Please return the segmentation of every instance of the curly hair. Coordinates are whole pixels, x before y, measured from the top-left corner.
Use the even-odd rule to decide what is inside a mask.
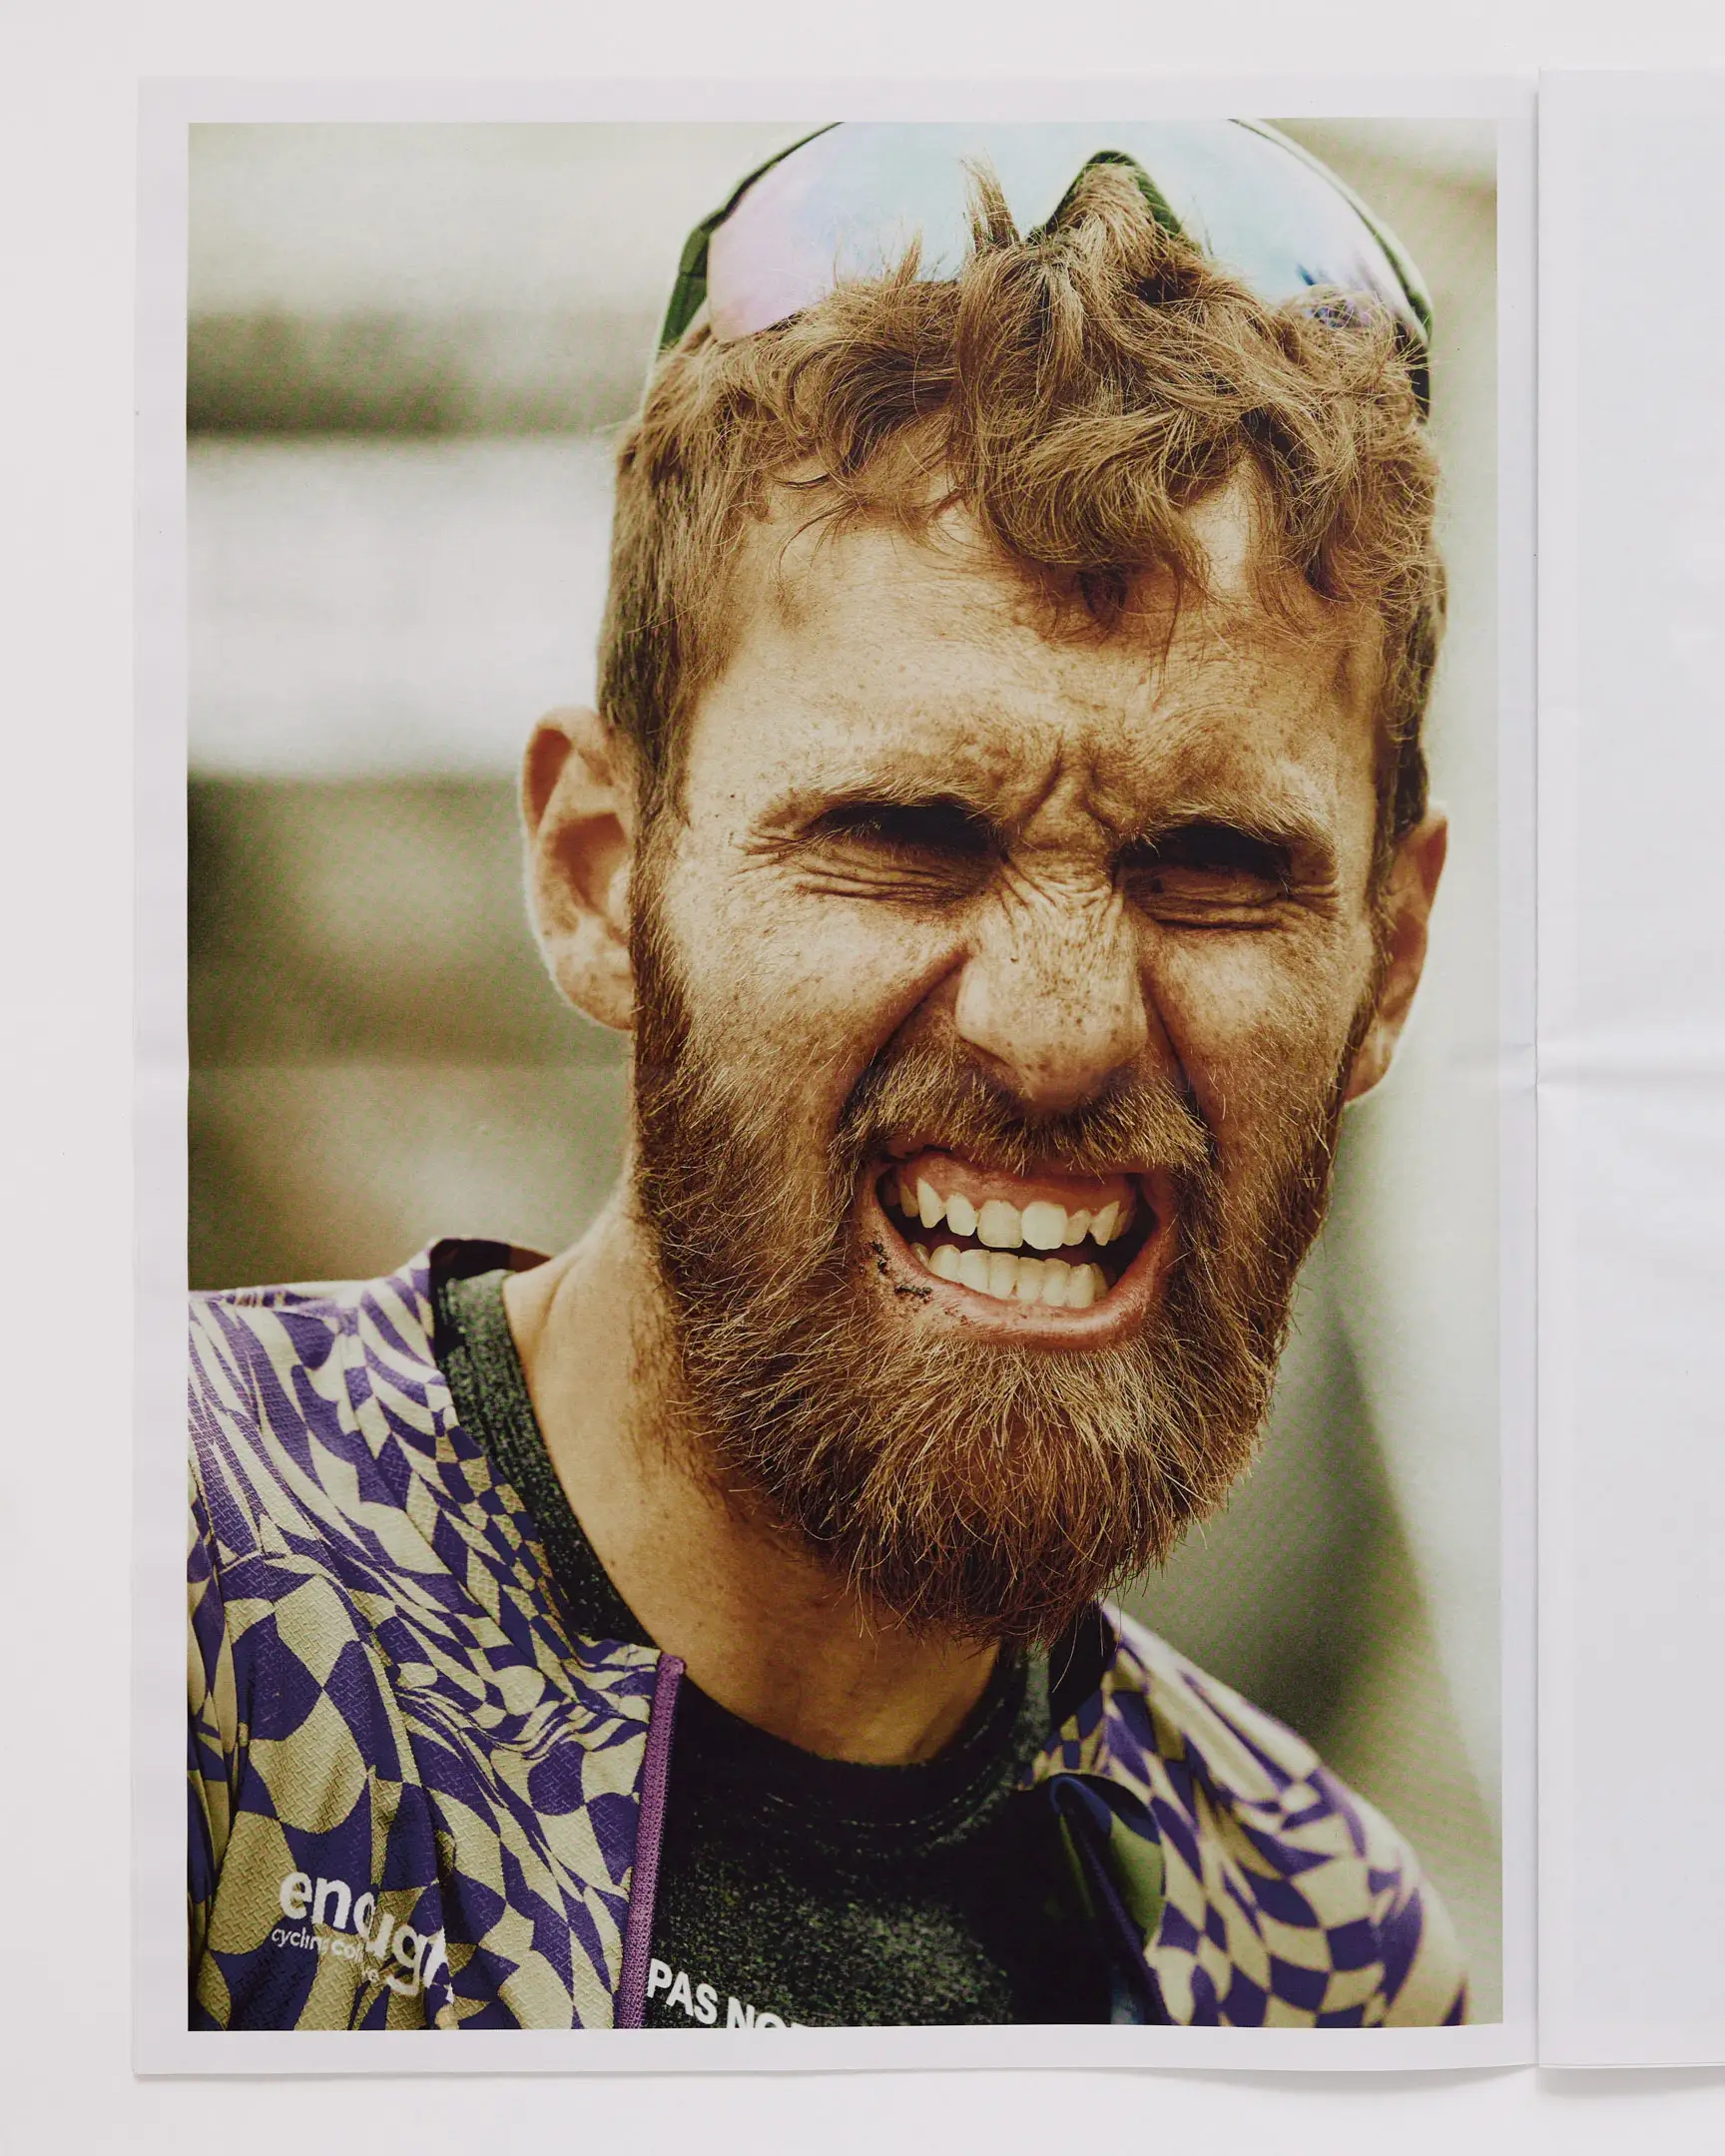
[[[699,320],[660,362],[620,446],[609,594],[598,657],[601,712],[631,748],[646,812],[676,798],[689,715],[729,660],[737,631],[736,570],[750,527],[799,494],[835,526],[886,517],[924,536],[947,510],[962,509],[1000,557],[1024,571],[1077,633],[1109,633],[1138,578],[1161,572],[1181,590],[1205,591],[1205,560],[1189,512],[1244,473],[1257,475],[1257,586],[1267,608],[1288,614],[1287,590],[1304,588],[1329,607],[1371,610],[1379,621],[1379,863],[1426,812],[1427,774],[1420,736],[1443,620],[1443,576],[1433,533],[1438,473],[1394,323],[1350,295],[1322,291],[1273,307],[1160,222],[1129,171],[1105,164],[1088,168],[1047,226],[1021,237],[990,174],[973,172],[972,250],[955,278],[922,280],[915,246],[882,276],[846,282],[783,325],[722,345]]]

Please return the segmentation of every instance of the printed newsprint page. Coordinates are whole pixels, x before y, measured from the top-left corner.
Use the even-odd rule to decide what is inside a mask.
[[[1547,77],[1540,90],[1540,2050],[1553,2065],[1670,2064],[1725,2061],[1725,1857],[1717,1827],[1725,1770],[1716,1669],[1725,1623],[1725,1463],[1717,1378],[1721,1270],[1717,1224],[1725,1201],[1725,985],[1719,959],[1720,861],[1714,820],[1725,778],[1720,702],[1725,473],[1717,356],[1725,325],[1725,78],[1605,75]]]
[[[138,2065],[192,2073],[1037,2065],[1430,2068],[1532,2060],[1534,1687],[1533,141],[1531,84],[1302,79],[1042,88],[153,86],[142,108]],[[1577,1910],[1652,1955],[1575,1975],[1663,2000],[1702,1872],[1646,1778],[1696,1737],[1621,1614],[1570,1794],[1639,1792],[1608,1835],[1576,1814]],[[1690,1499],[1628,1405],[1591,1491],[1620,1546]],[[1608,914],[1652,832],[1617,824],[1586,902]],[[1694,366],[1712,289],[1680,277],[1677,221],[1658,233]]]

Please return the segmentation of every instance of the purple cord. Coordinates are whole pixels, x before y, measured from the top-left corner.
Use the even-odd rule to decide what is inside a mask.
[[[658,1873],[663,1834],[671,1745],[679,1685],[686,1665],[678,1658],[663,1653],[658,1661],[643,1764],[639,1819],[615,2023],[620,2028],[638,2028],[644,2025],[646,1986]]]

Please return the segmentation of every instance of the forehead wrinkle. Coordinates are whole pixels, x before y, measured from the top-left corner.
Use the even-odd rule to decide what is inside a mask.
[[[1187,820],[1214,818],[1262,835],[1334,847],[1339,804],[1323,775],[1238,720],[1239,692],[1229,696],[1182,698],[1178,707],[1145,710],[1100,695],[1072,700],[1067,709],[1084,721],[1078,733],[976,694],[939,698],[872,699],[867,742],[831,742],[816,730],[780,762],[781,781],[758,814],[764,824],[844,802],[869,799],[905,805],[942,797],[1003,827],[1035,823],[1046,815],[1061,826],[1080,816],[1118,839],[1140,837]],[[855,692],[841,687],[809,697],[809,710],[857,711]],[[1314,684],[1305,702],[1322,701],[1323,686]]]
[[[1269,818],[1314,833],[1333,831],[1340,803],[1327,765],[1317,767],[1289,750],[1278,738],[1255,735],[1247,724],[1217,729],[1212,715],[1190,710],[1172,716],[1169,725],[1141,745],[1133,763],[1135,804],[1160,797],[1155,813],[1159,822],[1196,813],[1221,814],[1243,829],[1250,829]]]
[[[827,760],[817,739],[807,756],[796,758],[762,814],[766,820],[848,801],[873,800],[906,805],[937,798],[951,799],[990,822],[1005,823],[1021,812],[1024,795],[1046,791],[1012,751],[1012,742],[992,742],[993,753],[959,720],[952,740],[941,744],[928,739],[928,720],[909,712],[906,724],[916,730],[910,737],[874,738],[862,753],[852,745]],[[1060,760],[1058,739],[1046,744],[1038,762],[1045,772]]]
[[[1228,819],[1246,828],[1271,813],[1272,768],[1286,763],[1285,736],[1324,711],[1366,705],[1359,642],[1335,617],[1301,635],[1236,598],[1189,598],[1171,638],[1152,632],[1148,618],[1099,640],[1049,641],[1025,615],[1009,574],[977,577],[977,565],[942,561],[917,537],[889,530],[790,532],[766,519],[773,552],[798,594],[788,614],[771,605],[754,613],[754,627],[790,661],[786,715],[799,706],[812,724],[785,730],[771,814],[795,814],[798,800],[949,798],[1003,827],[1026,822],[1053,798],[1057,821],[1077,810],[1116,837],[1140,834],[1162,800],[1229,802]],[[1283,804],[1297,820],[1334,826],[1339,806],[1317,773],[1300,803]],[[881,633],[866,613],[876,594],[910,610],[909,641]],[[804,663],[823,617],[848,656],[845,672]],[[906,590],[898,573],[909,562],[918,570]]]
[[[1292,722],[1321,721],[1332,713],[1363,721],[1372,715],[1374,683],[1361,677],[1376,672],[1376,643],[1331,627],[1325,634],[1295,637],[1275,625],[1248,625],[1242,633],[1237,623],[1175,645],[1166,660],[1145,677],[1146,711],[1158,739],[1172,739],[1183,727],[1208,748],[1252,750],[1257,738],[1252,716],[1261,712],[1273,730]]]
[[[882,595],[956,662],[994,666],[1036,701],[1047,699],[1051,678],[1062,701],[1107,716],[1135,695],[1155,698],[1171,676],[1199,682],[1213,673],[1298,681],[1347,703],[1367,701],[1379,658],[1377,620],[1327,605],[1305,590],[1297,621],[1270,614],[1252,590],[1187,591],[1173,604],[1155,574],[1144,577],[1123,620],[1112,629],[1070,637],[1048,634],[1045,601],[1026,589],[1023,574],[1002,558],[960,546],[949,557],[928,538],[874,520],[841,529],[811,511],[789,530],[783,518],[764,518],[765,532],[743,546],[739,568],[754,571],[757,626],[797,639],[827,629],[845,640],[854,613]],[[906,671],[865,619],[859,624],[865,681],[879,695],[887,680]],[[1117,671],[1117,681],[1098,693],[1089,678],[1098,661]],[[842,692],[826,701],[842,709],[854,700]]]

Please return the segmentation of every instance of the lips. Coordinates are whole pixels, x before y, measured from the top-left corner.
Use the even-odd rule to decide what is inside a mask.
[[[1085,1178],[1059,1174],[1007,1175],[934,1147],[879,1165],[865,1188],[863,1205],[880,1231],[871,1244],[896,1293],[939,1307],[969,1327],[1092,1347],[1137,1327],[1153,1303],[1171,1238],[1173,1192],[1168,1177],[1156,1171]]]

